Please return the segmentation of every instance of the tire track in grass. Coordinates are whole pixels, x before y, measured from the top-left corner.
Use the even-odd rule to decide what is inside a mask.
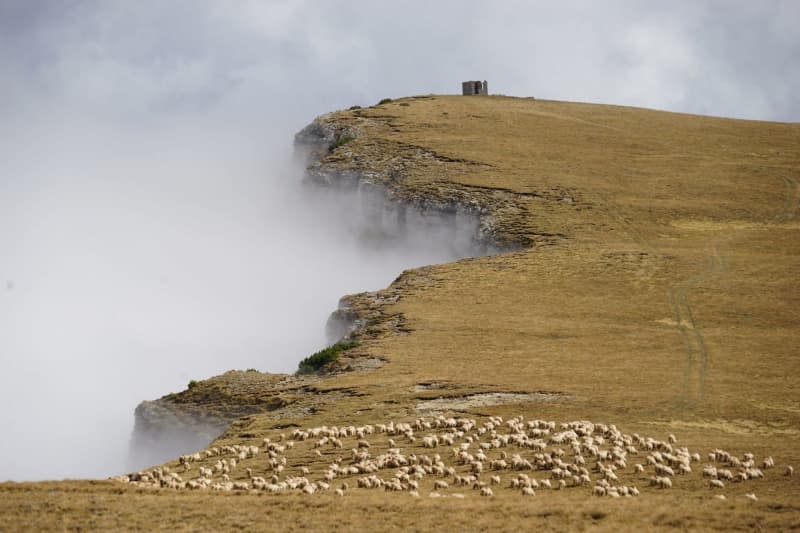
[[[680,402],[687,407],[694,407],[703,401],[705,394],[705,387],[709,362],[709,353],[702,330],[695,319],[694,312],[688,298],[690,293],[698,284],[727,270],[727,262],[720,252],[718,244],[714,243],[707,252],[707,260],[705,269],[699,274],[673,286],[668,291],[668,296],[673,315],[673,319],[681,335],[686,355],[680,397]]]
[[[790,177],[781,177],[787,187],[787,197],[783,212],[774,218],[778,222],[787,222],[795,218],[796,213],[800,204],[800,183],[797,179]]]
[[[680,398],[681,403],[688,407],[694,407],[703,401],[709,365],[709,353],[702,330],[697,324],[692,307],[688,299],[689,294],[697,285],[711,277],[725,272],[728,268],[726,258],[720,253],[719,246],[720,240],[716,240],[707,252],[707,265],[703,272],[670,288],[668,292],[668,296],[673,315],[673,319],[680,332],[686,355]],[[800,202],[800,183],[796,178],[781,176],[787,188],[786,200],[782,211],[772,219],[775,223],[787,222],[795,218]]]

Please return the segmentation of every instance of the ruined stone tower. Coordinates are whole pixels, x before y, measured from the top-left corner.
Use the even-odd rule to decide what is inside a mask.
[[[485,81],[468,81],[462,82],[462,95],[488,95],[488,82],[484,80]]]

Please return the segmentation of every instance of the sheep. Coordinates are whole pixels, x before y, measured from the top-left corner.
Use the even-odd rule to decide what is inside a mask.
[[[753,493],[746,493],[744,497],[753,501],[757,501],[758,500],[757,496]]]
[[[662,464],[658,464],[655,466],[655,470],[657,474],[672,476],[676,475],[675,474],[673,470],[673,469],[668,466]]]
[[[731,471],[726,469],[721,469],[717,470],[717,476],[719,479],[723,479],[729,481],[733,481],[734,477]]]
[[[427,475],[436,476],[445,485],[434,485],[433,494],[444,496],[440,491],[447,488],[445,477],[454,485],[469,486],[481,492],[501,483],[499,472],[513,468],[516,472],[508,485],[526,496],[533,495],[538,487],[561,489],[586,485],[591,487],[594,477],[586,467],[587,459],[594,458],[598,478],[592,492],[614,498],[635,496],[640,492],[634,487],[614,486],[628,466],[628,458],[642,451],[646,462],[632,465],[632,475],[645,474],[648,464],[656,472],[650,483],[663,489],[672,487],[671,475],[693,475],[691,463],[700,462],[701,456],[677,445],[677,439],[671,434],[665,441],[623,433],[614,426],[580,421],[559,424],[543,421],[525,421],[521,415],[504,421],[499,417],[491,417],[481,425],[470,419],[438,416],[431,419],[418,419],[412,424],[397,422],[372,426],[323,426],[295,430],[288,441],[276,434],[259,442],[259,446],[233,444],[178,457],[173,467],[187,472],[194,462],[210,460],[216,463],[198,465],[200,477],[184,482],[164,467],[125,476],[119,479],[137,486],[196,490],[209,488],[222,491],[253,489],[271,492],[294,489],[310,494],[326,490],[337,477],[367,475],[367,483],[358,478],[359,488],[383,488],[389,491],[419,492],[420,481]],[[761,469],[774,468],[774,460],[769,456],[757,465],[751,451],[737,457],[721,449],[714,449],[709,455],[710,463],[702,468],[702,476],[708,480],[710,488],[724,488],[728,481],[745,481],[765,476]],[[344,465],[340,456],[320,471],[319,478],[313,482],[301,477],[278,478],[287,464],[287,454],[296,441],[308,441],[303,453],[325,456],[322,445],[342,449],[345,436],[357,439],[350,464]],[[248,483],[232,482],[233,471],[242,459],[256,457],[259,452],[267,453],[266,470],[273,475],[269,482],[254,474],[254,467],[244,469]],[[416,450],[447,445],[451,464],[439,456],[411,455],[403,456],[397,447],[398,439],[405,437]],[[370,456],[367,438],[376,429],[387,434],[388,452],[374,457]],[[535,469],[550,472],[540,481],[520,472]],[[397,469],[387,482],[377,477],[374,473],[386,469]],[[420,438],[418,445],[413,439],[415,430],[437,431]],[[311,476],[311,464],[297,466],[300,475]],[[459,464],[473,474],[461,475],[455,471]],[[793,468],[786,465],[783,475],[793,476]],[[342,487],[334,490],[338,497],[347,490]],[[481,480],[484,469],[493,472]],[[496,457],[490,452],[499,449]]]
[[[703,468],[702,473],[703,477],[706,477],[717,478],[718,473],[717,468],[711,465],[707,465],[707,466]]]
[[[493,492],[491,488],[489,487],[482,487],[480,491],[480,495],[488,497],[493,496]]]
[[[650,479],[650,484],[655,485],[662,489],[671,488],[672,486],[672,482],[670,478],[661,476],[657,476]]]

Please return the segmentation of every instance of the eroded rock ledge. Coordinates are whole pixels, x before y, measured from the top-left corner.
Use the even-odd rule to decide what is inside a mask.
[[[380,120],[344,113],[332,113],[317,118],[294,137],[298,155],[307,159],[306,181],[309,185],[366,192],[378,201],[381,216],[405,220],[411,211],[418,223],[436,225],[458,222],[471,228],[469,238],[473,256],[525,247],[534,243],[522,232],[514,232],[514,224],[503,224],[503,220],[517,217],[526,209],[518,194],[509,191],[463,186],[435,178],[443,166],[475,165],[480,163],[450,159],[419,147],[399,144],[388,146],[387,141],[370,137],[368,130],[385,126]],[[325,376],[301,376],[255,372],[229,371],[222,375],[193,383],[187,390],[142,403],[136,409],[130,449],[130,466],[134,469],[157,463],[206,445],[226,431],[233,436],[246,436],[250,415],[265,414],[277,420],[299,417],[314,412],[321,404],[336,400],[336,391],[329,388],[323,391],[314,387],[315,383],[326,380]],[[331,342],[342,338],[362,340],[362,347],[347,351],[326,369],[327,378],[342,372],[367,371],[383,364],[383,360],[369,353],[363,343],[386,334],[407,334],[409,330],[402,315],[387,310],[389,306],[430,280],[431,269],[424,267],[403,272],[387,289],[345,296],[329,319],[326,329]],[[426,182],[408,182],[405,174],[412,168],[429,172],[434,178]],[[542,235],[540,244],[551,244],[563,237]]]

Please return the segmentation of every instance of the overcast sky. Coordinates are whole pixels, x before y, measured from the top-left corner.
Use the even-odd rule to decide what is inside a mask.
[[[651,107],[675,111],[781,121],[800,121],[799,1],[587,1],[581,2],[459,1],[0,0],[0,391],[0,480],[109,475],[123,471],[135,404],[184,388],[187,382],[236,368],[291,372],[301,358],[325,345],[324,322],[341,295],[384,287],[405,268],[450,259],[465,252],[416,236],[413,244],[365,249],[358,237],[358,206],[343,200],[315,202],[297,188],[298,170],[291,165],[292,135],[319,114],[357,104],[370,105],[385,97],[460,92],[461,80],[487,79],[491,93]]]
[[[462,79],[488,79],[493,93],[644,106],[687,112],[784,121],[800,121],[800,30],[800,1],[786,0],[542,2],[528,1],[291,1],[159,1],[1,0],[0,5],[0,94],[4,113],[27,104],[69,105],[84,111],[139,119],[166,113],[195,113],[229,107],[299,125],[316,113],[356,103],[368,105],[381,98],[415,94],[456,92]]]

